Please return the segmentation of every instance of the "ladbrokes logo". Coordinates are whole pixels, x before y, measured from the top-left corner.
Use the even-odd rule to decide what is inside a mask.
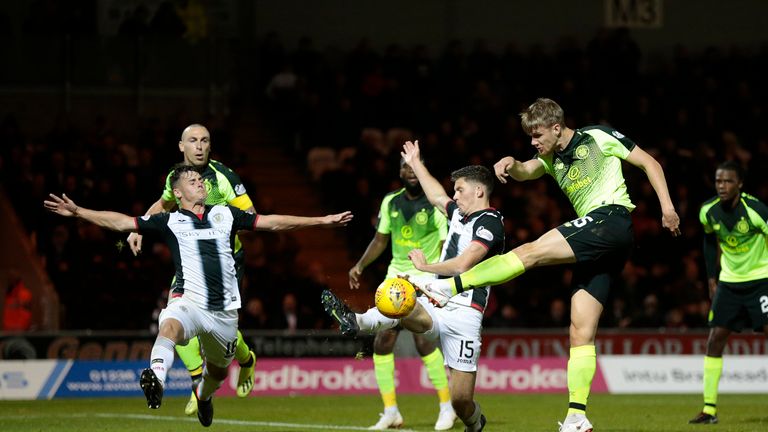
[[[477,373],[476,385],[477,389],[496,390],[548,391],[549,390],[564,390],[567,386],[567,375],[565,369],[547,369],[535,364],[528,369],[506,370],[492,370],[480,364]]]
[[[254,390],[259,391],[282,390],[317,390],[321,389],[334,390],[373,390],[377,389],[375,374],[373,369],[356,370],[349,366],[345,366],[342,371],[332,370],[321,371],[317,370],[304,370],[292,364],[273,371],[255,371],[254,382]]]

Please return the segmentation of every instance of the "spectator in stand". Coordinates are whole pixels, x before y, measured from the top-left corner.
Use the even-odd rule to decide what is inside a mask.
[[[3,309],[3,331],[16,332],[29,331],[32,327],[32,293],[26,286],[17,270],[13,269],[9,271],[7,288],[5,294]]]

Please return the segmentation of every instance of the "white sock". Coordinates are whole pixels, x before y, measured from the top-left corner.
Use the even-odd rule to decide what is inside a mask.
[[[174,353],[175,343],[170,339],[163,336],[158,336],[152,348],[151,355],[150,367],[154,372],[163,387],[167,375],[167,371],[171,368],[174,358]]]
[[[385,415],[389,414],[393,415],[399,413],[399,410],[397,405],[393,405],[395,406],[385,407],[384,412]]]
[[[198,399],[203,400],[207,400],[211,398],[221,385],[223,381],[213,378],[208,372],[207,365],[204,370],[201,384],[197,388],[197,393]]]
[[[564,424],[576,423],[586,418],[587,417],[583,414],[573,413],[574,414],[567,415],[567,416],[564,421]]]
[[[364,332],[375,333],[381,330],[394,328],[399,324],[399,320],[388,318],[382,314],[376,308],[372,308],[361,314],[355,314],[359,329]]]
[[[453,409],[452,405],[450,401],[446,402],[442,402],[439,404],[440,408],[440,412],[447,411],[453,411]]]

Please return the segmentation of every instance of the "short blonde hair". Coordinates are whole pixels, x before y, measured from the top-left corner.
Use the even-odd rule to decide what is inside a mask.
[[[533,103],[527,109],[520,113],[521,119],[521,125],[524,131],[529,135],[535,129],[542,127],[549,127],[555,124],[564,125],[564,110],[554,101],[547,98],[539,98]]]

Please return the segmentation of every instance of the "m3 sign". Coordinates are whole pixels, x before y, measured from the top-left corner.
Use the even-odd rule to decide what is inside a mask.
[[[605,23],[607,27],[616,28],[616,27],[639,28],[658,28],[662,26],[663,22],[663,0],[605,0]]]

